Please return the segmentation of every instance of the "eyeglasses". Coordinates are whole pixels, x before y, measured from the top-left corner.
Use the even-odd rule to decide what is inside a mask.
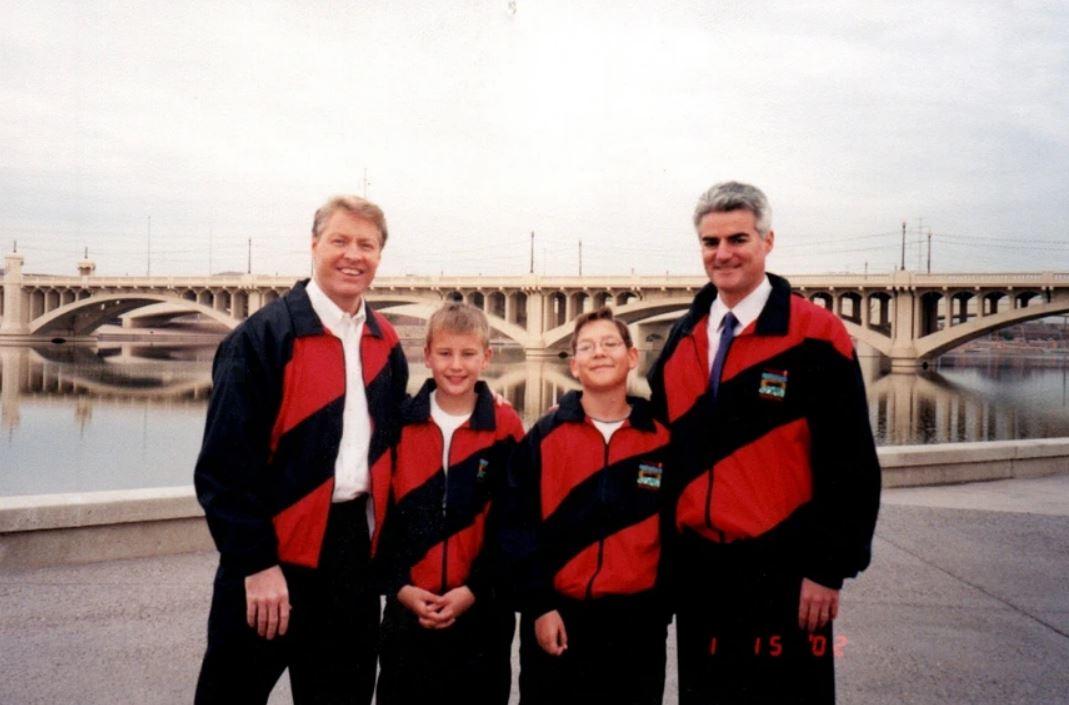
[[[607,337],[597,341],[585,340],[577,344],[575,349],[576,355],[589,355],[593,353],[596,347],[600,347],[602,351],[608,354],[614,353],[624,347],[625,344],[621,337]]]

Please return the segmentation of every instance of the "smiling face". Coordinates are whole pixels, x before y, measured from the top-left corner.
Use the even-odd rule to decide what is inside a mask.
[[[611,321],[602,319],[589,322],[578,331],[575,340],[575,353],[570,362],[571,373],[579,380],[585,391],[599,392],[620,389],[625,390],[629,371],[637,366],[638,354],[636,348],[627,346],[615,324]]]
[[[381,258],[383,239],[378,227],[369,220],[356,216],[346,210],[338,209],[331,215],[319,236],[313,238],[311,246],[315,280],[322,290],[335,304],[348,313],[354,313],[358,310],[362,296],[371,285]]]
[[[475,385],[488,364],[491,356],[491,351],[482,336],[477,333],[460,333],[441,329],[433,332],[431,339],[424,351],[426,365],[430,369],[436,384],[440,402],[443,395],[456,399],[473,399]]]
[[[698,232],[703,262],[707,275],[728,307],[732,307],[757,287],[765,275],[765,260],[773,245],[774,233],[770,230],[763,239],[758,232],[754,214],[747,210],[739,209],[725,212],[712,212],[705,215],[698,224]]]

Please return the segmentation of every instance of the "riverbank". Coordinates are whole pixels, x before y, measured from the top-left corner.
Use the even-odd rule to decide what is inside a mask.
[[[1063,582],[1069,567],[1069,473],[1045,477],[937,487],[886,490],[874,544],[873,564],[856,580],[846,582],[836,633],[841,653],[836,663],[839,705],[960,705],[1045,705],[1062,701],[1069,690],[1069,594]],[[4,684],[2,702],[57,705],[109,705],[120,702],[160,705],[190,701],[199,667],[216,558],[213,551],[177,555],[35,568],[0,568],[0,591],[5,609],[0,617],[0,678]],[[670,633],[666,704],[676,703],[677,680],[674,664],[674,637]],[[292,703],[285,678],[272,693],[271,705]]]

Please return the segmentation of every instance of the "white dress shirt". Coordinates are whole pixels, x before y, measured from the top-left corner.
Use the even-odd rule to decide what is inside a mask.
[[[711,373],[714,360],[719,347],[721,323],[724,317],[729,311],[734,314],[737,322],[732,338],[757,319],[767,302],[773,288],[766,274],[759,285],[749,294],[736,304],[734,308],[729,308],[718,295],[710,307],[707,332],[708,342],[708,371]]]
[[[362,373],[362,363],[360,353],[360,342],[366,318],[366,305],[362,298],[358,312],[354,315],[347,314],[327,296],[313,279],[307,286],[307,292],[315,313],[326,328],[342,341],[345,367],[345,399],[342,422],[342,436],[335,464],[335,483],[332,502],[348,501],[368,492],[370,487],[368,461],[371,436],[371,423]]]

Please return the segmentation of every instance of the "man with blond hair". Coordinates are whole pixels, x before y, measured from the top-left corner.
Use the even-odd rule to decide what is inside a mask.
[[[832,313],[792,293],[787,280],[765,272],[765,260],[775,242],[765,193],[748,184],[726,182],[715,185],[700,198],[693,218],[709,283],[675,327],[649,376],[655,405],[669,424],[672,438],[675,537],[671,563],[676,587],[680,705],[755,703],[772,705],[834,703],[832,620],[837,617],[841,585],[868,565],[879,499],[880,477],[860,371],[852,342],[842,323]]]
[[[196,703],[264,703],[284,669],[289,668],[294,703],[370,703],[374,687],[380,603],[368,569],[387,506],[390,474],[389,455],[407,382],[408,370],[396,333],[384,317],[369,307],[364,297],[374,278],[388,233],[380,207],[356,196],[330,198],[314,215],[311,242],[314,278],[297,283],[286,295],[253,314],[220,344],[213,365],[213,388],[202,448],[195,471],[196,491],[221,556],[208,623],[208,642],[196,693]]]

